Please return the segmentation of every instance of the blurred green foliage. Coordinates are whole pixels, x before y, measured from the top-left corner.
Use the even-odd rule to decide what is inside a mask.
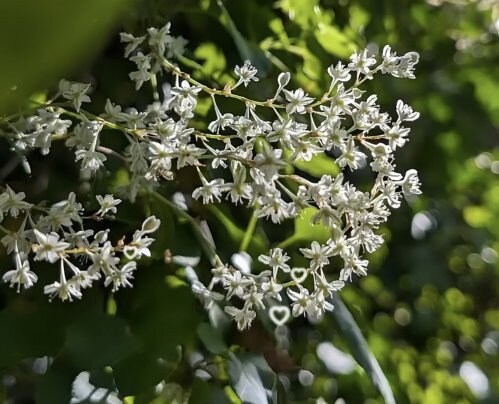
[[[423,184],[424,195],[395,213],[384,231],[388,244],[370,258],[370,273],[344,290],[341,297],[352,313],[387,378],[398,403],[494,403],[499,401],[499,144],[498,140],[499,44],[497,37],[499,10],[494,2],[323,0],[235,1],[195,0],[168,1],[146,0],[128,6],[126,14],[120,13],[121,1],[68,2],[23,1],[0,3],[1,29],[0,112],[17,108],[26,97],[50,87],[55,79],[65,76],[84,77],[96,84],[90,111],[99,113],[107,97],[124,106],[144,105],[150,97],[146,88],[137,94],[126,78],[131,65],[123,59],[116,33],[123,29],[140,35],[146,27],[172,21],[174,32],[190,40],[184,64],[195,71],[194,76],[214,86],[231,79],[231,67],[249,57],[261,68],[260,81],[246,92],[258,99],[272,98],[278,72],[291,71],[295,85],[316,96],[328,85],[327,67],[359,48],[380,49],[386,43],[399,53],[414,50],[422,54],[415,81],[376,80],[368,84],[386,107],[401,97],[422,114],[413,127],[411,141],[399,158],[400,169],[418,168]],[[165,250],[174,256],[203,257],[191,224],[164,206],[142,195],[138,207],[124,204],[112,229],[122,235],[146,213],[162,218],[162,233],[157,239],[149,265],[138,272],[133,288],[113,296],[103,289],[89,292],[82,301],[69,304],[48,303],[39,289],[20,295],[2,285],[0,300],[0,368],[4,379],[1,396],[5,402],[67,403],[75,395],[74,378],[83,371],[90,372],[90,384],[108,392],[100,402],[109,402],[117,394],[128,403],[208,403],[263,402],[267,388],[275,403],[313,403],[320,397],[332,404],[340,397],[348,403],[380,403],[384,401],[361,366],[347,367],[349,357],[331,349],[329,342],[342,351],[353,353],[332,315],[313,325],[297,318],[285,331],[272,335],[270,324],[263,322],[240,334],[221,316],[209,319],[188,289],[183,266],[162,258]],[[72,190],[84,195],[113,189],[125,180],[122,172],[80,184],[69,155],[58,149],[47,159],[32,155],[33,177],[27,187],[21,167],[0,178],[23,188],[32,199],[58,200]],[[199,206],[196,219],[207,222],[222,258],[228,260],[242,243],[251,212],[223,205],[210,210]],[[304,225],[305,219],[279,226],[258,222],[248,250],[253,258],[280,239],[295,260],[297,248],[311,240],[326,237],[322,228]],[[316,159],[311,165],[293,167],[311,176],[337,172],[333,163]],[[195,185],[188,172],[173,185],[164,185],[166,195],[178,188],[189,194]],[[200,128],[214,115],[210,104],[200,105]],[[202,257],[198,276],[209,278],[209,263]],[[0,162],[9,161],[9,150],[2,143]],[[7,270],[10,264],[3,254],[1,267]],[[306,369],[314,375],[307,379],[298,369]]]

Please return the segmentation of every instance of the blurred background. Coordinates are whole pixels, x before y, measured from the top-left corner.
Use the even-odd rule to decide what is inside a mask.
[[[226,0],[222,6],[216,0],[146,0],[126,2],[116,0],[62,1],[19,0],[0,4],[0,118],[29,104],[28,98],[44,99],[62,77],[93,84],[91,112],[100,113],[107,98],[125,106],[144,107],[151,99],[147,88],[137,92],[127,76],[134,66],[123,59],[118,33],[124,30],[140,36],[148,26],[161,26],[171,20],[173,33],[188,39],[184,69],[194,71],[193,77],[214,86],[228,82],[233,67],[249,58],[259,70],[260,81],[247,90],[247,95],[260,99],[271,98],[279,71],[291,71],[294,85],[317,97],[329,85],[326,69],[339,60],[347,60],[353,50],[367,47],[375,52],[388,43],[399,55],[412,50],[421,53],[415,80],[399,80],[382,76],[366,84],[365,89],[376,94],[384,110],[393,111],[396,100],[403,99],[422,115],[412,126],[410,141],[397,155],[399,172],[414,167],[420,172],[423,194],[395,212],[383,232],[388,243],[370,258],[369,275],[344,288],[342,295],[390,383],[398,403],[499,403],[499,0],[364,1],[360,0]],[[274,370],[283,370],[287,402],[314,402],[321,397],[328,403],[379,403],[384,402],[364,371],[355,364],[331,317],[314,326],[298,318],[276,337],[262,328],[238,336],[233,330],[224,334],[225,344],[238,345],[253,353],[275,337],[288,352],[283,359],[267,352],[264,356]],[[38,294],[21,297],[1,285],[0,345],[4,403],[60,402],[51,395],[68,388],[78,371],[36,371],[26,358],[51,356],[74,343],[66,328],[86,330],[85,324],[74,327],[75,313],[108,301],[103,291],[69,309],[56,304],[44,306]],[[29,157],[34,173],[29,185],[4,141],[0,150],[0,183],[25,190],[32,200],[58,200],[71,190],[83,191],[71,158],[62,147],[45,159],[36,153]],[[187,391],[196,386],[190,402],[223,402],[232,398],[220,385],[179,377],[177,369],[174,380],[152,378],[156,385],[160,379]],[[179,292],[153,302],[155,313],[176,301],[193,306],[190,323],[172,339],[171,345],[189,340],[195,348],[199,334],[194,331],[205,314],[191,298]],[[155,276],[148,274],[137,277],[138,286],[115,297],[123,319],[130,319],[141,293],[148,293]],[[20,324],[19,314],[27,304],[43,306],[43,312],[58,320],[58,326],[43,321]],[[175,402],[172,396],[155,397],[147,381],[125,395],[138,397],[135,402]],[[179,224],[174,237],[162,239],[163,247],[181,254],[191,243]],[[223,234],[228,223],[201,210],[198,215],[206,215],[215,238]],[[250,213],[226,209],[224,218],[244,229]],[[149,375],[148,361],[137,357],[120,366]],[[261,229],[270,244],[292,228],[270,226]],[[39,347],[31,339],[38,328],[52,340]],[[162,318],[166,334],[172,333],[172,321],[184,324],[185,318]],[[208,103],[198,117],[200,127],[214,114]],[[123,372],[124,385],[135,386],[138,374]],[[230,240],[220,246],[222,256],[235,252]],[[2,250],[2,270],[11,264]],[[92,342],[107,351],[105,339]],[[96,356],[99,348],[82,346]],[[191,188],[188,179],[180,185],[187,191]],[[354,181],[368,181],[371,177],[360,175]],[[301,372],[285,369],[288,362]],[[176,269],[160,269],[174,276]],[[106,188],[110,178],[97,185]],[[94,402],[114,402],[108,397]]]

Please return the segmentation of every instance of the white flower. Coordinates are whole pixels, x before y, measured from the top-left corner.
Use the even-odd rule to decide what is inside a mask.
[[[134,37],[132,34],[126,33],[122,32],[124,33],[120,33],[120,41],[127,44],[125,48],[125,50],[124,54],[125,58],[128,58],[130,54],[138,48],[144,40],[145,36],[138,37]]]
[[[368,55],[367,49],[354,53],[350,58],[351,62],[347,66],[352,70],[357,72],[357,74],[364,74],[368,78],[372,78],[371,71],[370,67],[376,63],[376,59]]]
[[[290,272],[291,268],[286,262],[290,260],[290,257],[280,248],[274,248],[269,251],[269,256],[261,254],[258,258],[259,261],[271,267],[274,273],[273,277],[275,278],[278,270],[280,269],[284,272]]]
[[[115,199],[113,195],[107,194],[104,197],[100,195],[96,195],[96,198],[100,206],[100,208],[96,213],[96,215],[104,216],[106,213],[116,214],[117,212],[116,206],[122,202],[122,200],[120,199]]]
[[[30,265],[28,260],[23,253],[19,253],[16,241],[15,246],[15,250],[14,254],[16,269],[8,271],[4,274],[2,278],[4,282],[9,283],[11,287],[17,286],[17,292],[19,292],[22,285],[25,290],[33,286],[37,282],[38,278],[36,274],[30,270]]]
[[[321,268],[329,263],[329,258],[332,254],[331,248],[327,245],[321,246],[317,241],[313,241],[310,249],[300,248],[300,252],[302,253],[304,257],[311,259],[310,266],[312,270],[315,270]]]
[[[258,81],[259,79],[255,76],[258,72],[256,68],[250,64],[252,63],[247,60],[242,67],[236,66],[234,70],[235,74],[240,78],[234,87],[239,86],[242,82],[246,88],[251,81]]]
[[[407,141],[407,137],[410,131],[408,128],[401,127],[397,122],[391,128],[387,128],[384,133],[389,142],[389,146],[392,150],[396,150],[397,147],[403,147]]]
[[[177,157],[177,169],[181,168],[188,165],[194,166],[199,164],[198,158],[205,154],[206,150],[199,148],[192,144],[186,145],[180,145],[177,151],[173,153],[173,157]]]
[[[223,280],[224,286],[227,290],[227,299],[230,299],[234,295],[241,297],[245,294],[245,287],[253,284],[253,280],[244,277],[240,271],[234,271],[233,273],[229,273],[224,276]]]
[[[292,314],[295,318],[299,316],[310,310],[310,303],[311,305],[310,295],[308,289],[307,289],[300,285],[298,285],[298,291],[295,291],[289,288],[287,289],[287,293],[289,297],[292,302]]]
[[[315,100],[313,98],[309,97],[305,94],[303,89],[300,88],[294,91],[283,90],[286,98],[289,103],[286,106],[286,112],[289,114],[295,113],[303,114],[307,110],[304,108]]]
[[[127,258],[132,259],[139,259],[143,256],[150,257],[151,253],[149,247],[155,239],[148,237],[143,237],[142,232],[137,231],[134,235],[132,241],[129,246],[133,249],[129,252]]]
[[[418,119],[420,115],[419,112],[414,112],[412,108],[401,100],[398,100],[396,105],[396,109],[398,117],[398,121],[400,122],[405,121],[414,121]]]
[[[262,292],[263,290],[264,295],[277,299],[278,301],[282,301],[282,298],[280,294],[283,288],[281,284],[277,283],[274,278],[273,276],[268,282],[263,282],[261,286]]]
[[[132,283],[130,282],[133,278],[137,265],[135,261],[131,261],[127,263],[120,269],[113,270],[112,272],[107,275],[104,281],[104,284],[107,288],[112,282],[113,286],[112,291],[115,292],[121,287],[133,287]]]
[[[36,254],[35,259],[36,261],[45,260],[51,263],[53,263],[59,260],[65,249],[70,248],[70,243],[59,241],[60,236],[56,233],[52,232],[49,234],[45,234],[41,232],[34,228],[34,233],[37,240],[38,244],[33,247]]]
[[[0,222],[3,216],[3,212],[9,212],[11,216],[15,218],[19,215],[20,211],[24,211],[30,209],[33,205],[29,203],[24,201],[25,196],[26,196],[24,192],[15,193],[7,184],[4,192],[0,194]]]
[[[406,196],[421,194],[420,185],[417,170],[413,169],[409,169],[406,173],[403,180],[399,182],[401,183],[403,195]]]
[[[274,149],[268,144],[264,142],[261,153],[259,153],[254,157],[255,167],[264,173],[266,178],[269,180],[273,179],[277,174],[280,169],[287,165],[282,159],[282,149]]]
[[[86,150],[82,149],[75,152],[75,161],[82,160],[81,167],[81,171],[88,171],[92,174],[101,168],[105,164],[103,164],[108,158],[102,153],[94,151]]]
[[[143,84],[151,79],[151,71],[150,73],[151,65],[151,55],[145,55],[139,52],[134,56],[129,59],[135,63],[136,63],[138,70],[130,73],[129,76],[131,80],[136,82],[136,90],[140,89]]]
[[[226,183],[224,189],[229,191],[227,197],[230,197],[232,203],[236,205],[244,199],[251,199],[253,189],[251,185],[245,182],[246,178],[246,168],[243,166],[238,166],[232,170],[233,179],[233,183]]]
[[[259,311],[272,304],[272,300],[283,301],[283,289],[287,295],[287,305],[270,309],[270,316],[276,325],[284,325],[291,305],[293,317],[304,315],[314,320],[333,309],[332,298],[355,275],[366,276],[368,263],[363,254],[374,252],[383,244],[383,237],[375,233],[391,214],[389,208],[400,207],[402,198],[421,193],[417,170],[410,169],[403,176],[396,171],[395,151],[407,142],[410,129],[402,126],[420,116],[399,99],[396,105],[396,119],[380,109],[375,94],[367,94],[359,86],[377,72],[411,78],[419,57],[414,51],[398,57],[388,46],[383,49],[382,62],[376,67],[376,60],[366,49],[355,53],[346,67],[341,61],[327,68],[332,83],[318,103],[301,88],[291,91],[285,89],[292,77],[289,72],[280,73],[274,98],[266,102],[248,99],[232,94],[229,87],[222,93],[204,86],[165,59],[183,53],[185,39],[171,37],[169,23],[160,29],[150,28],[144,38],[122,33],[121,40],[126,44],[125,55],[138,66],[130,75],[137,89],[165,68],[166,77],[173,76],[174,84],[164,83],[152,103],[141,110],[132,107],[125,110],[107,100],[102,118],[86,119],[87,114],[71,114],[71,120],[59,119],[63,110],[47,107],[17,121],[7,118],[4,128],[13,148],[23,155],[36,147],[47,155],[55,138],[65,137],[65,146],[75,152],[75,159],[81,163],[81,176],[86,180],[104,165],[108,152],[100,146],[99,134],[104,125],[110,130],[121,128],[128,145],[123,147],[127,173],[125,194],[133,203],[140,190],[145,196],[158,185],[149,180],[167,179],[172,192],[179,184],[173,182],[176,172],[187,166],[195,167],[202,183],[191,194],[207,205],[219,201],[224,197],[234,204],[245,203],[257,218],[266,217],[277,223],[294,217],[325,228],[330,239],[325,243],[310,239],[310,247],[298,249],[309,264],[293,260],[278,246],[257,258],[269,268],[257,274],[244,273],[224,264],[217,255],[207,287],[191,275],[192,290],[209,310],[219,300],[235,298],[239,303],[224,308],[241,329],[249,327]],[[122,287],[131,287],[138,259],[151,256],[152,233],[159,231],[161,221],[154,216],[146,218],[130,239],[123,237],[113,248],[108,230],[99,231],[92,239],[93,230],[85,229],[82,204],[77,203],[74,193],[47,209],[43,204],[35,208],[25,200],[24,192],[16,193],[7,186],[0,194],[0,222],[6,213],[15,218],[25,212],[16,231],[8,230],[1,240],[9,254],[14,253],[15,267],[3,275],[3,280],[19,290],[33,286],[38,278],[30,269],[28,258],[32,250],[36,261],[60,262],[60,280],[45,286],[44,291],[52,299],[70,300],[82,298],[82,290],[100,278],[115,291]],[[327,166],[328,156],[342,169],[356,170],[364,166],[376,174],[371,189],[362,185],[361,191],[345,180],[341,172],[333,176]],[[59,93],[79,110],[83,102],[89,102],[89,85],[60,81]],[[258,81],[256,68],[249,61],[235,67],[236,87]],[[95,196],[100,206],[93,219],[116,213],[121,200],[107,194]],[[200,131],[207,103],[197,104],[202,91],[204,102],[211,96],[216,117],[208,126],[207,134]],[[214,94],[241,101],[242,111],[220,112]],[[323,273],[334,256],[341,269],[339,280],[330,282]],[[316,157],[323,158],[324,172],[307,162]],[[279,95],[283,95],[285,109],[273,103]],[[22,159],[23,167],[29,172],[28,160]],[[213,292],[215,286],[224,293]],[[356,82],[348,84],[353,75]],[[138,50],[145,40],[144,50]],[[278,245],[288,245],[288,239]]]
[[[256,312],[252,310],[243,308],[244,309],[239,309],[233,306],[226,306],[224,309],[226,313],[232,316],[237,323],[238,330],[244,330],[245,328],[249,328],[252,322],[256,316]]]
[[[221,301],[224,297],[221,293],[214,292],[206,288],[206,286],[199,281],[195,279],[192,283],[191,288],[194,294],[198,296],[198,297],[203,303],[206,310],[210,309],[216,301]]]
[[[153,233],[157,231],[161,223],[161,220],[156,218],[157,217],[153,215],[146,218],[142,224],[140,234],[142,234],[140,235]]]
[[[179,104],[181,108],[185,108],[190,109],[197,104],[197,94],[201,91],[200,87],[191,86],[191,84],[186,80],[182,80],[179,87],[172,87],[171,93],[174,97],[174,98]]]
[[[162,56],[165,52],[166,48],[171,44],[173,38],[169,35],[170,31],[171,24],[169,21],[165,26],[160,29],[152,28],[148,28],[147,31],[149,38],[149,44],[151,47],[156,49],[158,53]]]
[[[68,300],[71,301],[75,298],[79,299],[83,296],[77,285],[74,284],[71,280],[67,281],[65,276],[64,267],[64,262],[62,259],[60,262],[60,278],[58,282],[57,281],[44,287],[44,294],[48,294],[51,301],[56,295],[62,301]]]
[[[353,138],[350,137],[343,148],[342,153],[338,159],[336,159],[336,163],[342,168],[348,165],[352,171],[358,169],[365,159],[366,155],[357,148],[354,143]]]
[[[342,62],[338,62],[336,66],[332,65],[327,69],[328,74],[330,75],[333,80],[332,81],[332,87],[338,81],[345,82],[351,79],[350,69],[343,65]]]
[[[90,84],[86,84],[73,82],[70,82],[66,80],[61,80],[59,83],[59,90],[62,96],[67,99],[73,102],[73,104],[77,112],[79,112],[82,102],[90,102],[91,100],[87,93],[90,88]]]
[[[115,257],[114,254],[111,243],[106,241],[100,251],[92,252],[87,250],[87,254],[91,257],[92,263],[88,268],[88,272],[93,275],[99,276],[100,270],[105,274],[109,274],[117,270],[116,266],[119,262],[119,258]]]
[[[215,179],[209,182],[201,175],[201,180],[203,184],[202,186],[197,188],[193,191],[192,196],[194,199],[198,199],[202,196],[203,204],[213,203],[214,198],[220,203],[220,197],[222,192],[224,181],[220,178]]]

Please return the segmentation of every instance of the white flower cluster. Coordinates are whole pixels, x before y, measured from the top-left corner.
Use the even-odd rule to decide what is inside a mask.
[[[21,224],[17,230],[12,231],[0,225],[0,229],[6,234],[0,240],[8,253],[13,255],[15,267],[3,274],[3,280],[19,292],[21,288],[28,289],[38,281],[38,276],[31,269],[30,261],[45,261],[52,264],[59,263],[59,278],[52,283],[44,286],[44,293],[49,295],[50,299],[57,297],[63,301],[82,298],[82,290],[91,286],[93,282],[103,277],[105,286],[112,285],[112,290],[116,291],[121,287],[130,287],[137,265],[136,261],[142,257],[151,255],[149,248],[154,239],[148,236],[159,228],[160,220],[152,216],[144,221],[140,230],[136,230],[130,242],[126,243],[122,238],[115,247],[108,239],[109,229],[100,231],[94,234],[93,230],[84,228],[82,216],[84,211],[81,204],[76,201],[74,193],[70,193],[67,199],[54,204],[49,209],[26,202],[24,192],[15,193],[8,185],[0,194],[0,224],[7,215],[16,218],[23,215]],[[93,219],[100,219],[109,212],[116,213],[116,206],[122,201],[109,195],[102,196],[98,195],[97,200],[100,206]]]
[[[82,102],[88,102],[88,86],[63,82],[59,94],[72,103],[76,113],[60,107],[45,106],[36,115],[13,122],[7,136],[18,151],[38,147],[47,153],[54,136],[66,139],[66,146],[76,149],[75,160],[81,162],[82,173],[92,175],[104,166],[106,155],[116,155],[124,160],[131,176],[127,196],[132,202],[141,186],[152,187],[158,179],[171,180],[185,166],[195,166],[201,185],[193,191],[192,197],[208,204],[225,200],[250,207],[258,218],[266,218],[276,223],[299,217],[306,210],[313,210],[312,224],[327,226],[331,237],[323,244],[316,241],[299,250],[309,264],[303,268],[291,268],[286,252],[277,247],[257,258],[270,269],[258,274],[244,273],[217,260],[209,286],[193,279],[192,288],[208,307],[225,297],[239,303],[225,308],[241,329],[249,326],[259,310],[268,309],[271,320],[282,325],[290,315],[316,318],[333,309],[332,298],[355,275],[366,276],[368,263],[364,254],[374,252],[383,244],[383,237],[376,231],[390,216],[390,208],[399,208],[402,198],[420,193],[417,171],[412,169],[403,174],[396,171],[394,152],[408,141],[409,130],[405,123],[418,119],[419,114],[401,100],[396,103],[396,119],[379,109],[376,95],[367,95],[359,87],[376,74],[388,74],[398,78],[414,78],[414,67],[420,58],[414,51],[398,57],[387,45],[379,58],[365,50],[353,54],[347,66],[340,62],[326,70],[331,79],[329,89],[319,98],[310,97],[303,88],[290,89],[291,74],[283,71],[277,79],[277,90],[272,99],[258,101],[231,92],[242,84],[246,87],[258,80],[258,70],[248,61],[235,68],[236,84],[228,83],[222,90],[208,87],[194,79],[170,60],[183,52],[185,40],[171,36],[169,24],[159,30],[152,28],[142,38],[123,33],[120,38],[126,45],[125,54],[139,69],[129,75],[139,89],[145,82],[157,83],[157,74],[164,73],[173,76],[173,83],[161,102],[156,92],[156,101],[143,111],[123,108],[108,101],[103,115],[98,117],[79,110]],[[341,171],[336,176],[324,175],[315,180],[291,172],[294,161],[309,162],[317,155],[326,153],[343,170],[354,171],[368,166],[375,175],[370,191],[357,189]],[[128,284],[126,274],[135,265],[128,263],[119,273],[111,246],[104,241],[85,244],[85,252],[94,262],[85,279],[101,271],[114,285]],[[28,236],[39,245],[50,243],[49,252],[39,246],[35,256],[49,261],[60,260],[62,275],[66,266],[78,279],[84,277],[74,271],[62,251],[78,245],[65,246],[54,233],[45,233],[42,239],[34,231]],[[216,119],[208,124],[206,133],[195,129],[191,122],[195,115],[199,97],[211,98]],[[103,127],[121,131],[130,143],[123,155],[100,146],[99,138]],[[217,103],[218,97],[228,97],[242,104],[245,112],[239,115],[221,111]],[[141,246],[143,231],[129,244],[118,249],[129,259],[145,254]],[[102,206],[98,214],[115,208],[111,196],[99,200]],[[61,281],[48,288],[48,293],[59,293],[66,280],[61,276]],[[78,124],[58,118],[62,113],[79,120]],[[333,258],[335,263],[342,262],[336,272],[330,263]],[[42,219],[41,223],[47,231],[49,219]],[[70,135],[67,128],[75,125]],[[66,286],[64,294],[71,296]]]

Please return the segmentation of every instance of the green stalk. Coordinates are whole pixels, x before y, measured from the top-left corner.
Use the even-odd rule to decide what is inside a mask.
[[[258,219],[255,213],[255,211],[252,212],[252,213],[245,232],[242,241],[240,245],[239,251],[242,252],[247,250],[250,243],[255,230]]]

